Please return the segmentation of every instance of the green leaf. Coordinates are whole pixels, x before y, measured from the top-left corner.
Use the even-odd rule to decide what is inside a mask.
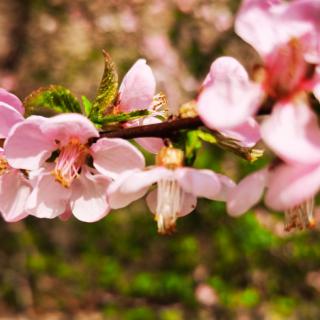
[[[198,136],[200,139],[206,142],[214,144],[217,143],[217,140],[211,133],[200,130],[197,130]]]
[[[110,114],[113,110],[114,103],[117,97],[118,91],[118,76],[115,65],[109,54],[105,51],[103,51],[104,56],[105,60],[105,66],[104,71],[101,82],[98,89],[97,94],[93,102],[92,107],[90,114],[90,118],[98,118],[104,116],[102,115]]]
[[[106,115],[106,116],[98,118],[94,118],[91,120],[95,123],[103,126],[108,124],[115,123],[124,122],[137,119],[142,118],[149,115],[151,111],[145,110],[137,110],[127,113],[122,113]]]
[[[84,109],[85,115],[88,116],[89,116],[90,113],[92,108],[92,104],[90,100],[85,96],[80,97],[82,98],[82,102]]]
[[[199,135],[198,131],[200,130],[191,130],[193,131],[188,131],[186,134],[185,154],[185,161],[186,165],[192,165],[195,160],[197,151],[201,148],[202,144],[201,140],[199,139]]]
[[[62,86],[56,85],[52,85],[40,88],[34,91],[24,99],[25,112],[26,116],[35,115],[39,115],[49,117],[62,113],[81,113],[81,108],[79,103],[75,96],[66,88]]]

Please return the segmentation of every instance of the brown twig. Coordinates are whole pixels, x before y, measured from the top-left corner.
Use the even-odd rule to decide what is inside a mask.
[[[152,137],[167,138],[177,131],[184,129],[194,129],[204,125],[199,117],[195,117],[193,118],[175,119],[160,123],[127,128],[119,129],[114,131],[108,132],[100,132],[100,138],[106,137],[111,138],[118,138],[129,139],[141,137]]]

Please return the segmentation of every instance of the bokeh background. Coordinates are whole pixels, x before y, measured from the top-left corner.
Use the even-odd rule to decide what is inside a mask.
[[[226,215],[224,204],[200,200],[197,209],[190,215],[178,221],[178,232],[171,236],[158,236],[156,226],[142,199],[123,210],[115,211],[97,224],[85,224],[72,219],[66,222],[34,219],[30,217],[19,223],[7,224],[0,221],[0,319],[41,320],[146,320],[281,319],[320,319],[320,238],[318,230],[288,234],[283,231],[283,214],[270,212],[262,205],[236,219]],[[230,55],[237,58],[250,70],[259,60],[255,52],[235,35],[233,28],[234,17],[240,2],[235,0],[173,0],[132,0],[126,1],[106,0],[0,0],[0,85],[14,92],[22,99],[32,91],[44,85],[59,84],[66,86],[79,97],[83,95],[93,99],[103,71],[102,49],[106,49],[116,62],[121,78],[138,57],[145,57],[154,70],[159,89],[167,94],[172,113],[182,103],[194,97],[213,60],[220,55]],[[195,165],[200,168],[209,168],[227,174],[237,180],[246,174],[264,165],[265,158],[252,165],[212,146],[207,146],[199,152]]]

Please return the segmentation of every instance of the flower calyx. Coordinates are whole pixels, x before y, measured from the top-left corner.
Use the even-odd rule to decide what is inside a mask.
[[[174,170],[175,169],[183,166],[184,154],[185,153],[181,150],[170,146],[168,147],[163,147],[157,155],[156,158],[156,165],[167,167],[165,168],[170,169]]]

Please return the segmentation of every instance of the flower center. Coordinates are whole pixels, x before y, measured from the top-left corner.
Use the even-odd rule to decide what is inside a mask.
[[[285,211],[285,231],[290,231],[296,229],[302,230],[305,229],[311,229],[315,227],[316,223],[315,224],[314,211],[314,198],[311,198],[303,203]]]
[[[161,234],[170,234],[175,231],[177,215],[181,212],[183,202],[185,193],[183,191],[176,180],[172,179],[163,179],[158,182],[157,187],[157,198],[156,219],[158,226],[158,232]]]
[[[6,159],[2,156],[0,156],[0,176],[4,175],[9,169],[9,165]]]
[[[65,188],[69,188],[74,179],[78,176],[82,165],[84,164],[86,157],[88,153],[88,148],[84,145],[80,143],[78,139],[72,138],[69,143],[61,148],[59,156],[55,160],[56,164],[54,169],[53,174],[56,180]]]
[[[269,96],[276,99],[286,98],[291,96],[302,90],[308,81],[312,78],[313,74],[310,70],[311,65],[307,64],[304,58],[304,49],[302,44],[298,39],[294,38],[287,43],[279,48],[267,58],[264,86]]]

